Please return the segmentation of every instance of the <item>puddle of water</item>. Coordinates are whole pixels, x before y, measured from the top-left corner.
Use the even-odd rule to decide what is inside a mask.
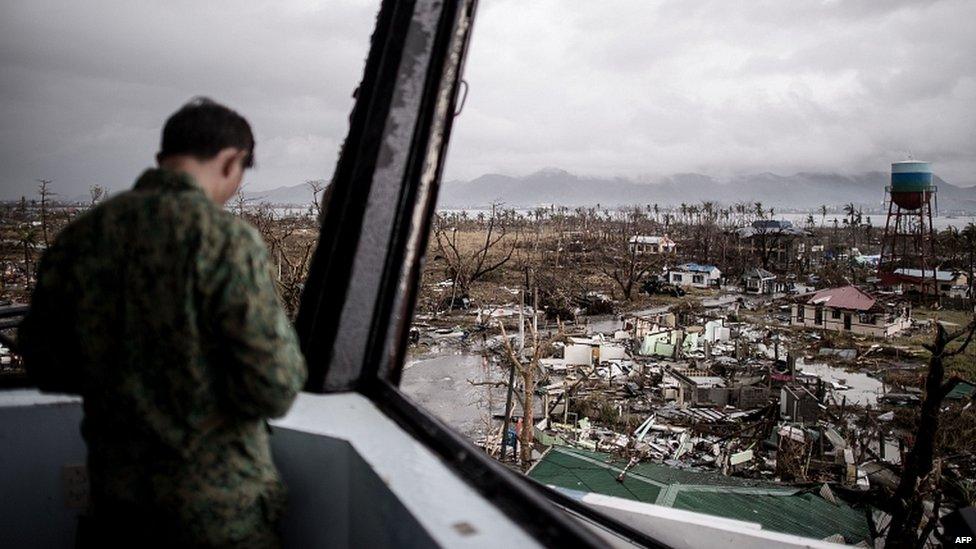
[[[884,391],[882,382],[861,372],[849,372],[841,368],[821,363],[806,363],[798,358],[797,363],[797,369],[807,373],[815,375],[827,382],[833,381],[851,388],[840,390],[834,390],[834,398],[839,403],[845,396],[848,403],[863,405],[875,405]]]
[[[400,389],[415,402],[473,440],[484,431],[488,404],[486,388],[473,385],[468,381],[480,382],[490,379],[502,379],[496,365],[489,364],[487,372],[483,363],[483,356],[474,354],[450,354],[431,357],[422,357],[408,362],[404,368],[400,385]],[[504,389],[492,390],[495,400],[504,400]]]
[[[604,317],[589,317],[587,325],[587,334],[606,333],[611,333],[623,328],[623,322],[615,317]]]

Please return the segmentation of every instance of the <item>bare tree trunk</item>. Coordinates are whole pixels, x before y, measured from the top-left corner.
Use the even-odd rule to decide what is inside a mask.
[[[962,353],[971,341],[976,330],[976,319],[964,329],[953,334],[948,334],[943,326],[936,321],[934,342],[926,347],[931,353],[925,387],[926,392],[916,424],[915,442],[906,457],[902,476],[895,492],[895,508],[890,521],[891,526],[885,541],[886,549],[915,549],[923,540],[919,540],[919,530],[924,509],[923,505],[926,494],[923,483],[932,471],[935,449],[935,440],[939,425],[939,414],[942,401],[952,388],[952,384],[943,384],[945,357]],[[961,347],[952,351],[946,350],[950,342],[964,335],[968,336]],[[938,520],[937,516],[929,520]]]
[[[529,364],[522,370],[523,392],[523,420],[521,433],[519,433],[520,451],[520,458],[523,468],[527,469],[532,464],[532,456],[534,437],[534,407],[535,371],[534,364]]]
[[[43,240],[46,249],[49,245],[48,222],[47,208],[48,204],[48,198],[54,193],[51,193],[48,187],[54,180],[40,179],[36,179],[39,183],[39,190],[41,214],[41,221]]]

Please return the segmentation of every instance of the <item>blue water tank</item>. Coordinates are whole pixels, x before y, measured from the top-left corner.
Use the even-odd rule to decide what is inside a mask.
[[[911,160],[891,163],[891,193],[892,201],[903,209],[914,210],[920,208],[929,201],[934,188],[932,184],[932,172],[929,162]]]

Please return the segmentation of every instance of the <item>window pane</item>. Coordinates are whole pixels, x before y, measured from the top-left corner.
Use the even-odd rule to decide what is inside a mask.
[[[946,111],[971,121],[972,89],[952,95],[934,82],[968,82],[975,75],[961,48],[976,45],[961,23],[949,23],[971,7],[855,7],[842,3],[804,3],[788,6],[630,2],[608,10],[600,6],[502,1],[482,4],[466,67],[467,95],[453,137],[428,250],[402,389],[494,456],[557,488],[759,522],[765,530],[872,544],[866,510],[845,488],[879,486],[869,475],[882,461],[897,469],[912,441],[915,414],[886,405],[883,391],[919,390],[921,377],[894,374],[874,352],[903,358],[905,345],[919,352],[904,368],[918,375],[925,367],[920,335],[898,324],[903,296],[877,281],[892,165],[906,155],[885,143],[922,132],[926,156],[938,155],[941,210],[932,216],[939,231],[973,222],[973,212],[958,199],[972,181],[972,123],[955,121],[943,130],[928,117]],[[837,308],[838,299],[811,301],[812,292],[851,285],[869,293],[875,310]],[[771,502],[758,513],[739,513],[740,502],[753,497]],[[864,45],[890,42],[890,36],[905,37],[901,54]],[[945,257],[957,269],[968,265],[958,242]],[[882,310],[893,319],[884,326],[858,322]],[[909,421],[897,429],[875,418],[902,413]],[[910,73],[934,86],[928,94],[908,84]],[[830,489],[815,493],[790,492],[806,482]],[[915,23],[939,36],[923,46]],[[514,369],[511,405],[507,407],[508,377]],[[874,424],[851,427],[866,414]],[[813,509],[830,504],[829,518]],[[959,138],[948,144],[942,131]]]

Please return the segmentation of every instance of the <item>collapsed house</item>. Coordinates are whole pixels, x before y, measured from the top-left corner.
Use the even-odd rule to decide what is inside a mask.
[[[579,327],[553,344],[557,351],[539,361],[541,380],[532,411],[534,464],[528,475],[592,505],[653,511],[652,504],[758,523],[764,529],[845,543],[868,541],[887,515],[880,511],[856,507],[868,489],[890,484],[891,468],[905,458],[904,435],[893,427],[893,411],[879,412],[912,388],[886,386],[879,373],[891,367],[877,364],[883,344],[836,346],[836,337],[821,345],[823,334],[786,329],[786,325],[883,337],[911,324],[911,308],[848,286],[795,296],[790,317],[772,311],[788,309],[789,298],[773,301],[764,324],[738,314],[741,298],[709,300],[709,305],[675,313],[664,307]],[[492,452],[501,446],[502,430],[496,425],[477,442]],[[962,406],[976,398],[976,385],[961,383],[952,395]],[[511,417],[498,400],[494,405],[493,418]],[[516,448],[523,443],[510,425],[507,437]],[[833,517],[807,525],[810,514]],[[776,279],[769,271],[755,269],[760,279]],[[853,364],[874,364],[874,371],[859,371]],[[909,395],[917,402],[920,392]]]
[[[593,337],[569,337],[563,349],[563,364],[567,366],[589,366],[613,360],[621,360],[627,356],[625,347],[618,342],[611,341],[599,336]]]
[[[662,395],[665,401],[673,400],[678,407],[701,406],[709,406],[718,407],[733,406],[743,410],[760,408],[768,403],[769,391],[767,387],[739,383],[730,384],[722,377],[705,372],[673,367],[664,368],[662,379]]]
[[[799,423],[815,422],[819,419],[822,410],[820,399],[804,386],[800,385],[785,385],[781,388],[780,399],[780,416]]]
[[[793,303],[790,322],[792,326],[842,332],[881,338],[888,338],[910,327],[912,323],[911,308],[909,304],[899,301],[890,303],[881,301],[853,285],[827,289],[798,296]]]

